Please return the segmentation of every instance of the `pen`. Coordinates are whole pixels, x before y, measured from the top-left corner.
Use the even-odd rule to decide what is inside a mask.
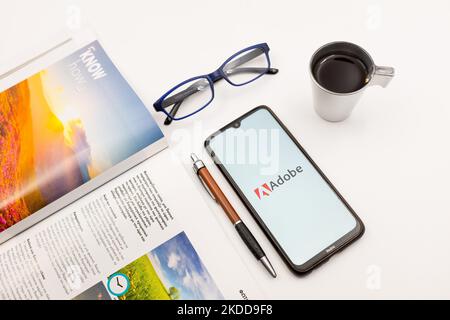
[[[275,279],[277,275],[273,267],[259,244],[250,231],[241,219],[209,172],[202,160],[200,160],[195,154],[191,154],[191,158],[193,162],[193,168],[206,190],[210,195],[222,208],[230,220],[234,225],[241,238],[257,260],[259,260]]]

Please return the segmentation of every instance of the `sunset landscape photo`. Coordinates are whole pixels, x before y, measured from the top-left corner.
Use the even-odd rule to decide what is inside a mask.
[[[0,162],[1,173],[0,178],[0,231],[5,229],[20,221],[89,179],[83,172],[87,172],[87,164],[80,161],[83,156],[89,157],[89,152],[81,122],[72,121],[64,124],[54,113],[45,98],[40,73],[18,84],[5,92],[0,93],[0,120],[2,124],[0,131],[0,147],[2,151]]]

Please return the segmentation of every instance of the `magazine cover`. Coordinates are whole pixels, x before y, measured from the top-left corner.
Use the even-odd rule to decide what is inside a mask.
[[[154,148],[148,153],[148,147],[164,138],[162,133],[144,104],[139,98],[106,54],[98,41],[94,41],[0,93],[0,243],[31,225],[16,227],[35,215],[34,223],[65,206],[143,160],[162,148]],[[14,232],[4,234],[15,226]]]

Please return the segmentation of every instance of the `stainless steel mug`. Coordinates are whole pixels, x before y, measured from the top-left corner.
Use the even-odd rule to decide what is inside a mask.
[[[377,66],[369,54],[362,48],[352,43],[346,42],[333,42],[323,46],[316,51],[312,57],[310,63],[310,73],[312,81],[313,99],[314,107],[317,114],[322,118],[331,122],[338,122],[347,119],[351,114],[354,108],[360,99],[367,87],[375,85],[386,87],[395,75],[395,70],[391,67],[385,67]],[[315,66],[326,57],[337,54],[350,56],[360,60],[364,64],[367,71],[367,77],[362,87],[355,91],[342,93],[332,91],[322,86],[316,78],[314,72]]]

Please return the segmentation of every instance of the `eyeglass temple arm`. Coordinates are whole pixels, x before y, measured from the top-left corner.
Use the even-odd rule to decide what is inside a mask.
[[[259,49],[255,49],[243,55],[237,59],[229,63],[225,66],[223,71],[228,75],[231,75],[241,73],[260,73],[264,72],[268,74],[274,74],[278,73],[278,69],[270,68],[266,71],[266,68],[250,67],[236,68],[255,58],[265,53]]]
[[[183,100],[177,102],[170,111],[169,114],[171,116],[167,116],[164,122],[164,125],[168,126],[169,125],[172,123],[173,119],[176,115],[180,107],[183,102]]]
[[[201,90],[200,89],[205,80],[200,80],[195,82],[190,86],[184,90],[164,100],[161,107],[165,108],[184,100],[188,97],[197,92]]]
[[[225,65],[224,71],[228,70],[233,69],[259,56],[265,52],[259,49],[254,49],[234,60]]]
[[[249,67],[244,67],[246,68],[240,68],[227,70],[225,71],[227,75],[233,75],[241,73],[261,73],[265,72],[267,74],[277,74],[279,70],[275,68],[271,68],[267,69],[268,68]]]

